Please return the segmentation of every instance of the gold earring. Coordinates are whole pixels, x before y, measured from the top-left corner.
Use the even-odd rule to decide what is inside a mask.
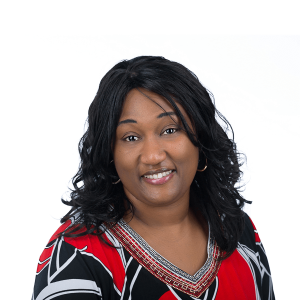
[[[120,177],[119,180],[115,182],[112,182],[112,184],[116,184],[120,182]],[[112,160],[110,163],[112,163],[114,161]]]
[[[197,171],[202,172],[206,170],[207,166],[207,157],[206,160],[206,164],[204,168],[200,170],[198,168]]]

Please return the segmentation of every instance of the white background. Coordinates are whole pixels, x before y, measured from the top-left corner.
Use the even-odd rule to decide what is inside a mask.
[[[96,92],[101,78],[117,62],[140,55],[160,55],[183,64],[194,72],[203,84],[214,94],[217,108],[221,111],[233,126],[238,149],[247,155],[248,161],[244,169],[246,186],[243,195],[254,203],[246,209],[255,223],[268,255],[277,299],[294,299],[298,292],[297,271],[300,267],[298,258],[299,180],[299,149],[300,51],[300,27],[294,2],[264,1],[255,2],[230,1],[204,3],[200,1],[184,1],[184,6],[177,1],[154,1],[150,2],[122,1],[62,1],[8,1],[0,6],[1,50],[1,108],[0,112],[1,132],[1,274],[5,276],[5,285],[0,292],[8,299],[30,299],[32,291],[38,259],[49,238],[59,226],[59,220],[68,210],[59,200],[67,190],[70,178],[76,173],[79,161],[77,144],[84,131],[88,108]]]

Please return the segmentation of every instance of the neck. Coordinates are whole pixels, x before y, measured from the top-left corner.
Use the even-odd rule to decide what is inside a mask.
[[[132,228],[137,231],[149,229],[153,231],[158,231],[166,229],[173,230],[181,230],[188,225],[190,225],[195,222],[197,222],[195,217],[191,211],[190,206],[189,199],[190,195],[189,190],[182,198],[175,202],[164,206],[156,206],[147,204],[142,202],[135,199],[130,199],[132,204],[134,208],[134,214],[132,211],[128,210],[127,214],[123,217],[124,221],[128,223]],[[136,230],[137,228],[140,230]]]

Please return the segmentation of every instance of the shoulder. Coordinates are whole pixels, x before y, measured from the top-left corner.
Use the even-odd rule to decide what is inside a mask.
[[[244,221],[245,227],[244,225],[244,230],[240,239],[239,242],[240,243],[248,246],[249,248],[254,249],[256,248],[257,244],[261,242],[256,228],[252,220],[247,213],[244,213]]]
[[[233,254],[223,261],[218,274],[219,282],[218,293],[224,295],[224,299],[236,298],[241,299],[246,295],[251,299],[274,299],[273,287],[270,270],[265,252],[254,224],[250,217],[244,212],[244,229],[242,235],[239,240],[237,247]],[[229,277],[231,281],[227,281]]]
[[[263,299],[275,299],[273,290],[273,286],[270,269],[266,253],[256,228],[251,218],[245,213],[244,218],[245,222],[245,226],[244,231],[242,235],[238,244],[237,251],[241,256],[247,263],[251,271],[254,280],[256,293],[258,298]]]
[[[123,283],[125,275],[124,266],[121,256],[116,247],[118,246],[115,240],[110,236],[109,232],[103,234],[103,238],[107,244],[96,235],[92,234],[72,238],[60,236],[62,232],[72,225],[72,221],[70,220],[60,226],[52,236],[41,255],[38,263],[34,288],[34,295],[33,299],[38,299],[38,295],[50,296],[53,291],[58,293],[62,288],[62,292],[67,294],[72,291],[76,290],[80,291],[84,290],[88,293],[99,296],[105,292],[105,294],[111,294],[111,287],[116,286],[120,288]],[[63,286],[60,284],[64,282]]]
[[[107,261],[107,257],[115,256],[119,256],[117,249],[120,245],[118,241],[111,235],[109,231],[104,232],[101,237],[95,234],[86,234],[82,236],[76,237],[68,237],[60,236],[60,234],[73,225],[73,221],[68,220],[57,229],[50,239],[43,252],[40,258],[39,267],[38,269],[42,269],[49,260],[53,254],[55,248],[59,248],[59,253],[66,252],[77,252],[82,255],[86,255],[94,258],[100,261],[105,263]],[[81,229],[85,231],[85,228]]]
[[[120,246],[116,239],[114,239],[110,232],[105,230],[105,227],[102,227],[103,234],[101,235],[101,239],[99,235],[93,234],[86,234],[81,236],[75,237],[62,237],[61,235],[65,230],[70,229],[74,224],[73,220],[68,220],[59,227],[54,233],[49,240],[47,245],[52,245],[56,242],[61,240],[79,250],[81,250],[85,247],[95,248],[100,248],[104,250],[108,250],[112,248],[111,246],[115,247]],[[86,231],[86,226],[81,229],[75,234]]]

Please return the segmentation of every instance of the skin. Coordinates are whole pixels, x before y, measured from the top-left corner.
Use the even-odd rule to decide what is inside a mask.
[[[115,167],[120,178],[126,195],[134,207],[134,215],[130,210],[123,218],[138,234],[142,236],[151,247],[175,265],[189,274],[194,275],[203,265],[207,258],[207,250],[208,230],[206,221],[199,215],[192,211],[189,204],[190,198],[190,187],[196,173],[199,159],[199,149],[192,144],[184,130],[178,130],[178,125],[168,116],[157,118],[163,111],[160,106],[167,112],[175,112],[171,104],[159,95],[144,89],[133,89],[128,94],[125,100],[119,122],[130,119],[136,121],[135,123],[128,121],[119,125],[116,131],[116,141],[113,151]],[[142,175],[151,170],[156,170],[164,167],[168,169],[176,170],[173,177],[166,183],[159,185],[153,185],[145,181]],[[176,103],[191,129],[192,124],[182,106]],[[172,114],[173,119],[180,124],[180,118]]]

